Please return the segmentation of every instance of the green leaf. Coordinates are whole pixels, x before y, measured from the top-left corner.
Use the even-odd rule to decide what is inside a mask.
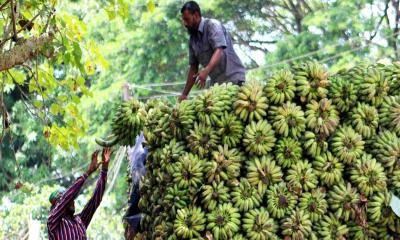
[[[120,0],[118,1],[119,5],[119,14],[123,19],[127,19],[129,16],[129,7],[127,3],[123,0]]]
[[[84,78],[80,76],[81,77],[78,77],[76,81],[80,86],[84,85],[85,81],[85,79]]]
[[[43,106],[43,102],[39,100],[35,100],[33,103],[33,105],[37,108],[42,108]]]
[[[13,69],[12,68],[9,72],[9,73],[12,77],[12,78],[17,84],[22,85],[24,84],[25,80],[25,74],[23,72]]]
[[[80,98],[78,96],[74,95],[70,98],[72,98],[72,100],[75,104],[79,104],[80,102]]]
[[[111,20],[115,19],[116,15],[115,11],[114,10],[113,6],[109,5],[111,6],[108,6],[105,10],[108,16],[109,20]]]
[[[58,101],[63,102],[64,102],[68,100],[68,96],[64,95],[61,95],[57,96]]]
[[[52,103],[54,104],[51,104],[50,108],[50,112],[54,115],[57,115],[59,113],[60,107],[58,104]]]
[[[77,65],[80,64],[82,56],[82,51],[80,46],[79,43],[75,42],[73,44],[73,53],[75,61],[75,62]]]
[[[147,8],[149,12],[153,13],[155,10],[155,6],[156,8],[154,1],[153,0],[149,0],[147,3]]]

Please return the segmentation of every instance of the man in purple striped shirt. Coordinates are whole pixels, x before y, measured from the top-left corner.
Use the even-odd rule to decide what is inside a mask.
[[[93,153],[91,162],[86,173],[77,179],[72,186],[71,186],[65,191],[60,190],[52,193],[49,199],[52,205],[47,224],[48,228],[48,236],[50,240],[80,240],[87,239],[86,235],[86,231],[93,216],[102,199],[104,193],[107,177],[107,172],[111,154],[111,148],[105,148],[102,152],[102,167],[100,176],[97,182],[95,192],[80,214],[75,215],[75,209],[74,200],[77,196],[81,188],[85,181],[92,173],[96,171],[99,165],[97,162],[98,150]]]

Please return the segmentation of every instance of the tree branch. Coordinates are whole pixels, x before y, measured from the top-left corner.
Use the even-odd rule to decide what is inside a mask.
[[[397,41],[396,42],[398,35],[399,31],[400,11],[399,6],[400,8],[400,0],[392,0],[393,7],[395,8],[396,13],[395,20],[395,24],[394,33],[396,37],[393,41],[393,48],[395,52],[396,59],[400,58],[399,57],[399,55]]]
[[[25,30],[26,27],[30,26],[30,24],[32,24],[35,19],[40,16],[40,13],[38,13],[38,14],[34,16],[31,20],[21,27],[22,28],[15,33],[17,34],[21,32],[21,31]],[[12,38],[13,38],[13,36],[8,38],[7,38],[0,43],[0,49],[2,45]]]
[[[239,34],[233,33],[232,33],[234,38],[235,36],[237,40],[239,44],[240,44],[244,45],[248,47],[252,50],[260,50],[264,52],[268,50],[267,49],[260,47],[254,46],[250,44],[251,42],[252,41],[247,41],[240,36]]]
[[[305,7],[306,8],[310,11],[308,12],[313,12],[313,10],[305,0],[300,0],[300,1]]]
[[[376,36],[381,25],[385,17],[386,16],[387,16],[390,0],[387,0],[386,3],[385,10],[384,8],[384,13],[381,17],[377,25],[373,34],[371,35],[370,36],[369,41],[372,41],[375,37]]]
[[[13,35],[12,37],[14,41],[17,41],[16,23],[16,15],[15,17],[16,10],[16,6],[14,6],[14,2],[15,1],[11,0],[10,4],[11,6],[11,17],[12,21]]]
[[[12,49],[4,53],[0,54],[0,72],[11,68],[17,65],[20,65],[29,60],[33,58],[39,54],[39,50],[47,43],[51,42],[54,36],[54,32],[50,31],[49,33],[42,34],[41,36],[28,39],[20,45],[17,45]]]
[[[0,7],[0,11],[4,10],[2,9],[12,0],[6,0]]]

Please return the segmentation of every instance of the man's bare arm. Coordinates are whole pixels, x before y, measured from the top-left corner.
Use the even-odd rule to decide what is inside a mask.
[[[217,48],[214,52],[211,59],[209,63],[205,68],[204,70],[206,70],[208,74],[207,75],[218,65],[221,59],[223,52],[223,48]]]
[[[185,87],[182,94],[179,99],[181,101],[187,99],[187,97],[193,86],[195,82],[195,78],[194,78],[198,71],[198,65],[191,65],[189,70]]]

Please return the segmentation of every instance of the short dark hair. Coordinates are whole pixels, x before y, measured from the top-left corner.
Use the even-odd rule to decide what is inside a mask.
[[[198,12],[201,17],[201,11],[199,6],[197,2],[193,1],[188,1],[190,2],[186,2],[181,9],[181,13],[182,13],[186,10],[190,11],[193,15],[196,12]]]

